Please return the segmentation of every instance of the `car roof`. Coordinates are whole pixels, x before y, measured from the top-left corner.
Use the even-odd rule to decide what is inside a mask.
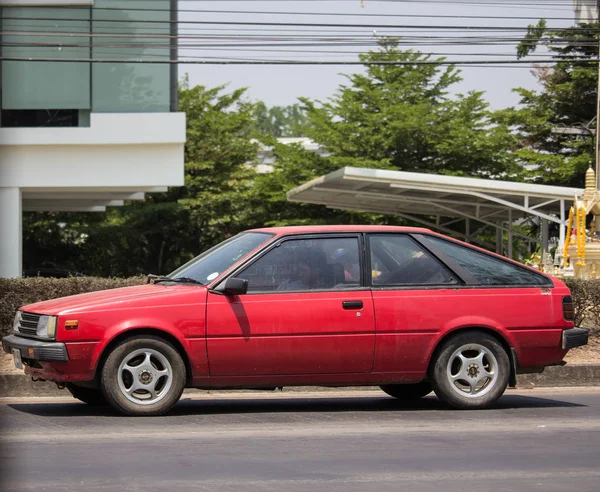
[[[363,225],[316,225],[314,226],[295,226],[277,227],[259,228],[250,230],[247,232],[261,232],[270,233],[278,235],[307,233],[326,233],[357,232],[387,232],[422,233],[431,233],[431,230],[424,228],[393,226]]]

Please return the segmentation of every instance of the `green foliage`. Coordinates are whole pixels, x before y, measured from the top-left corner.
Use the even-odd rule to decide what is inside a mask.
[[[36,302],[95,291],[140,285],[146,282],[146,277],[137,277],[122,279],[112,278],[74,277],[65,279],[43,278],[0,279],[0,336],[8,335],[12,329],[12,324],[16,311],[22,306]]]
[[[542,40],[543,37],[547,30],[547,23],[545,19],[541,19],[537,25],[529,25],[526,36],[517,48],[517,55],[519,59],[524,57],[535,51],[538,45]]]
[[[200,251],[245,228],[248,224],[249,213],[248,204],[254,193],[252,183],[256,172],[247,164],[256,161],[258,144],[251,140],[253,123],[254,105],[243,100],[244,88],[223,96],[221,87],[208,90],[201,86],[190,88],[184,85],[180,93],[180,110],[186,112],[188,125],[185,153],[185,186],[172,190],[188,218],[189,234],[195,243],[189,245],[192,251]],[[174,232],[182,235],[184,228]]]
[[[600,279],[590,280],[586,280],[570,278],[561,279],[565,282],[571,291],[575,306],[575,326],[583,326],[591,328],[594,334],[600,335]]]
[[[254,212],[254,222],[270,226],[332,224],[368,224],[373,223],[395,225],[403,223],[396,217],[330,209],[320,205],[288,202],[286,193],[293,188],[310,180],[338,169],[340,165],[339,161],[326,158],[305,149],[299,144],[282,144],[272,139],[265,139],[264,143],[272,147],[275,160],[272,172],[257,175],[255,183],[256,198],[257,202],[251,207]]]
[[[509,151],[515,140],[506,126],[496,123],[480,91],[454,97],[449,96],[450,88],[461,80],[458,70],[452,66],[443,67],[442,58],[434,59],[417,51],[400,49],[396,40],[388,39],[381,42],[380,50],[361,55],[360,60],[366,63],[366,72],[347,76],[350,85],[342,85],[337,94],[322,104],[305,99],[301,100],[310,122],[307,135],[334,155],[329,159],[339,164],[409,171],[495,178],[518,178],[519,171]]]
[[[276,137],[300,137],[305,136],[307,130],[308,120],[305,114],[299,104],[295,104],[287,106],[274,106],[269,108],[260,100],[255,106],[254,114],[255,128],[260,134]]]
[[[590,41],[597,37],[598,25],[585,25],[567,30],[555,31],[547,30],[544,21],[535,26],[530,26],[529,33],[518,49],[518,56],[527,56],[541,45],[546,46],[553,55],[553,66],[541,66],[535,69],[534,74],[543,88],[539,91],[522,89],[514,89],[521,96],[520,107],[507,109],[498,113],[498,120],[512,127],[520,141],[514,155],[530,169],[529,178],[540,183],[582,187],[585,171],[594,160],[594,142],[591,134],[580,136],[554,134],[551,130],[556,127],[576,127],[583,128],[591,123],[596,114],[598,75],[597,65],[594,61],[598,54],[598,42]]]
[[[379,50],[361,56],[367,72],[348,76],[349,85],[342,85],[334,96],[324,103],[302,98],[301,102],[308,119],[306,135],[319,144],[327,154],[321,156],[295,145],[280,145],[273,139],[265,139],[264,143],[272,146],[276,159],[273,172],[256,177],[256,190],[262,201],[256,221],[273,225],[355,223],[402,224],[404,220],[393,216],[335,210],[316,205],[291,203],[286,201],[286,192],[301,184],[345,166],[350,166],[485,177],[519,177],[519,171],[509,150],[514,140],[507,127],[496,123],[480,93],[473,92],[463,96],[450,97],[449,93],[452,85],[460,81],[459,73],[452,67],[443,68],[441,61],[411,50],[402,51],[394,40],[385,40]]]

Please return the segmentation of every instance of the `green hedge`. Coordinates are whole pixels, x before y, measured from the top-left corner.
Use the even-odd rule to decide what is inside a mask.
[[[0,279],[0,336],[10,333],[15,312],[21,306],[39,301],[94,291],[137,285],[145,283],[146,277],[135,277],[123,279],[117,279],[86,277],[76,277],[64,279],[40,278],[6,279]],[[583,325],[593,328],[595,333],[600,334],[600,280],[585,280],[565,279],[573,295],[576,309],[576,325]]]
[[[578,326],[585,326],[591,328],[594,333],[600,335],[600,279],[588,280],[579,280],[572,278],[565,278],[563,279],[571,291],[575,306],[576,319],[574,323]]]
[[[13,319],[18,308],[24,305],[45,300],[89,292],[97,291],[143,284],[146,282],[146,277],[135,277],[123,279],[113,278],[77,277],[56,279],[58,278],[38,278],[0,279],[0,336],[8,335],[12,330]]]

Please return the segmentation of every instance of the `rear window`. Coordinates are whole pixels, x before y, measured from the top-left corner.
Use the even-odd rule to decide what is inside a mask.
[[[425,236],[426,240],[430,242],[465,270],[483,285],[492,285],[503,286],[507,285],[524,286],[552,286],[552,282],[545,276],[509,262],[458,244],[432,236]]]

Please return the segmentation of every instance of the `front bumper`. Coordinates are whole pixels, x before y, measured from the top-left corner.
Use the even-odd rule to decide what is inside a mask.
[[[54,342],[46,342],[13,335],[2,338],[2,346],[4,351],[11,354],[13,349],[19,349],[23,359],[28,359],[47,362],[66,362],[69,360],[67,350],[64,343]]]
[[[571,328],[573,329],[564,330],[562,334],[562,348],[565,350],[585,345],[588,343],[589,330],[582,328]]]

